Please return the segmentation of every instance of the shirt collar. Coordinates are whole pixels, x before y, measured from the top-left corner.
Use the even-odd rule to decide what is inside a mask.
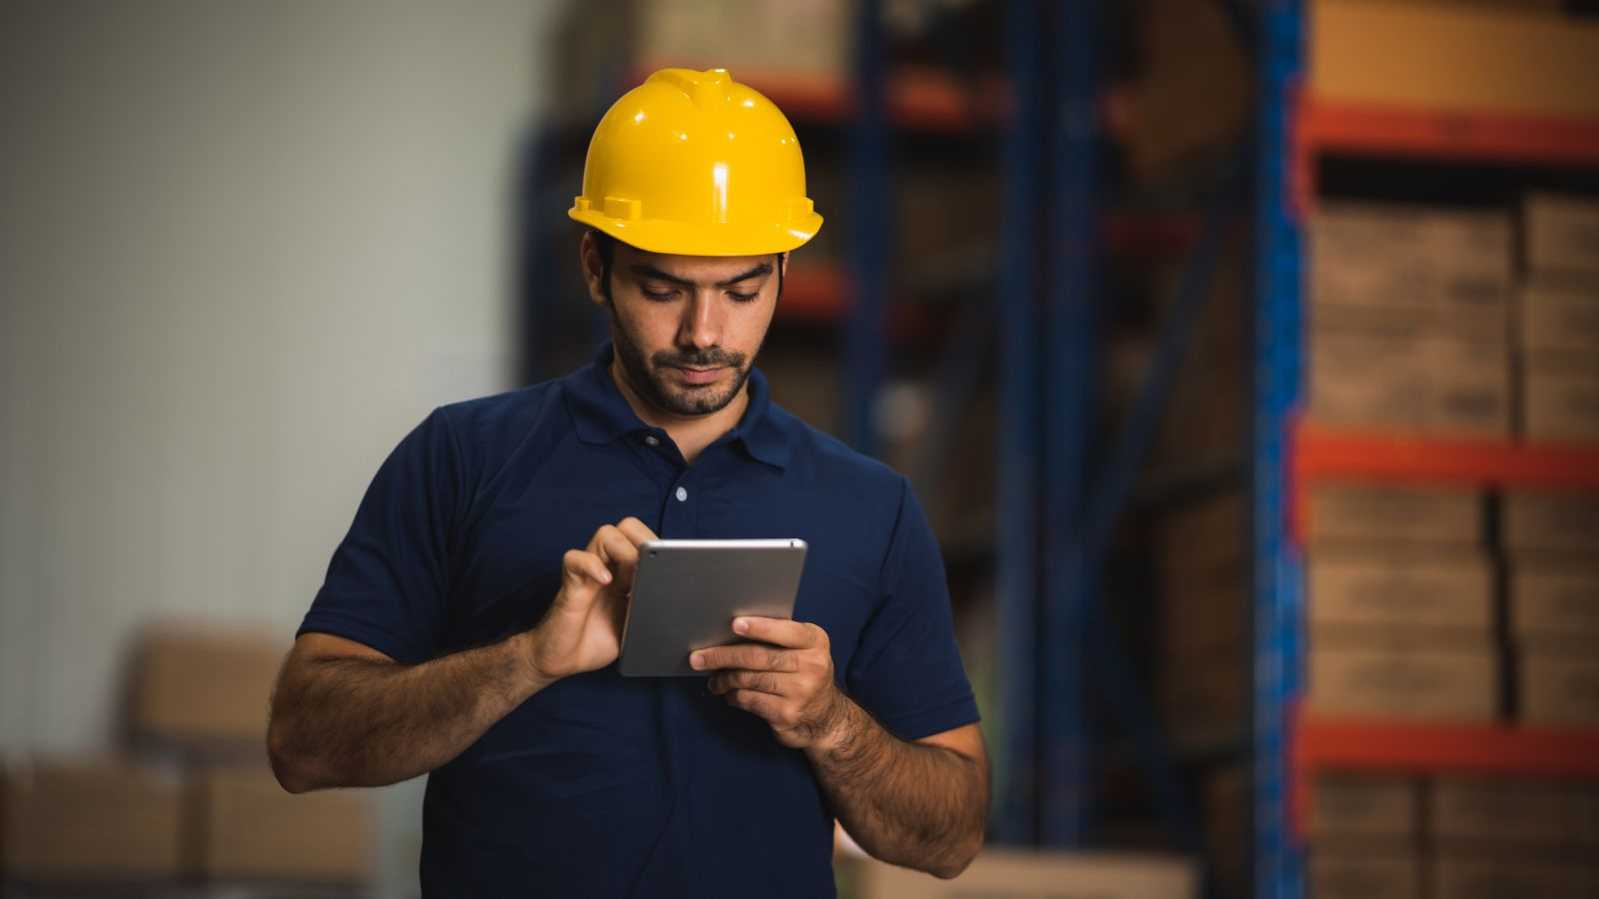
[[[622,395],[609,370],[614,350],[608,340],[601,346],[592,362],[569,376],[565,393],[579,439],[589,444],[609,444],[629,434],[654,430],[640,419]],[[772,409],[768,384],[763,373],[755,367],[746,381],[748,403],[745,413],[728,438],[741,443],[750,455],[760,461],[779,468],[786,467],[791,455],[790,435]]]

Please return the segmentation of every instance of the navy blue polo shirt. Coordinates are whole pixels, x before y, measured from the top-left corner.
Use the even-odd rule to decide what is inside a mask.
[[[559,588],[562,554],[586,546],[597,527],[636,515],[663,538],[802,538],[810,544],[794,614],[827,630],[840,687],[895,736],[911,741],[976,721],[979,715],[955,645],[944,569],[934,536],[905,478],[800,421],[769,401],[768,385],[758,369],[748,379],[749,404],[741,422],[688,466],[666,433],[638,419],[610,377],[608,345],[591,364],[559,380],[437,409],[397,446],[372,483],[300,630],[345,636],[408,664],[495,641],[536,625]],[[832,896],[832,816],[804,753],[780,745],[764,721],[708,693],[704,678],[622,679],[614,665],[552,684],[511,712],[458,757],[431,773],[426,790],[421,878],[426,896],[500,897]]]

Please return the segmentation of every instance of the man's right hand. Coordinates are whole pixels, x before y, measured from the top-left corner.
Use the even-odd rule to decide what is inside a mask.
[[[543,620],[528,635],[530,639],[529,659],[536,676],[550,681],[607,666],[619,657],[620,637],[639,556],[638,546],[647,540],[656,539],[656,535],[636,517],[628,517],[616,524],[599,527],[584,550],[570,549],[562,559],[562,586]]]

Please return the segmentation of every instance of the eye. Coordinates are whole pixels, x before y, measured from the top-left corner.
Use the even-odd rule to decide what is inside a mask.
[[[675,287],[645,284],[641,286],[641,291],[646,298],[655,301],[660,302],[669,301],[676,295],[677,291]]]
[[[741,303],[747,303],[753,301],[759,296],[758,292],[744,293],[733,291],[729,291],[728,296],[736,302]]]

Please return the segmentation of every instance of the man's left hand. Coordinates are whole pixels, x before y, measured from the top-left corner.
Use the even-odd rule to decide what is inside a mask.
[[[691,653],[690,664],[697,670],[717,672],[710,679],[708,688],[734,706],[756,714],[767,722],[783,745],[801,749],[833,742],[846,717],[847,698],[836,687],[829,639],[823,628],[811,623],[759,617],[743,617],[734,620],[734,633],[759,642],[708,648]]]

